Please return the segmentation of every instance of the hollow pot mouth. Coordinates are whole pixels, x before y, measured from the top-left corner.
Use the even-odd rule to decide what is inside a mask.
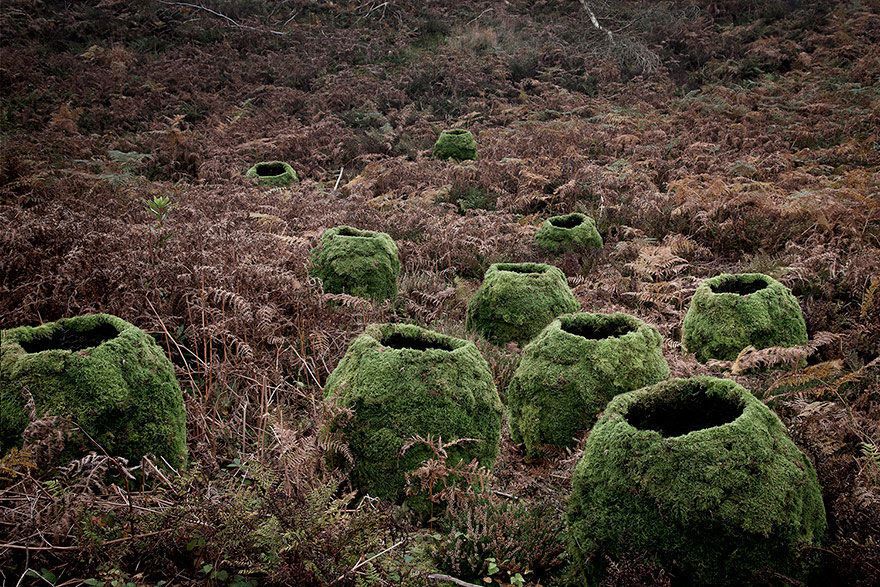
[[[381,346],[389,349],[401,351],[414,351],[418,352],[435,351],[452,352],[467,344],[465,340],[458,339],[433,331],[410,325],[386,325],[380,328],[379,332],[371,334]]]
[[[640,326],[634,319],[622,314],[601,314],[577,313],[559,317],[560,329],[569,334],[589,340],[600,340],[618,338],[630,333],[637,332]]]
[[[471,134],[469,130],[463,129],[449,129],[443,131],[443,134],[454,136],[459,136]]]
[[[55,350],[74,352],[97,347],[120,336],[120,329],[108,322],[102,320],[83,328],[77,327],[76,323],[70,326],[64,324],[60,324],[48,331],[46,335],[33,337],[18,343],[26,353],[31,354]]]
[[[568,214],[570,215],[558,216],[549,218],[548,221],[550,225],[556,228],[568,230],[575,228],[581,225],[585,222],[586,218],[585,216],[578,214]]]
[[[711,292],[715,294],[733,294],[741,296],[747,296],[769,287],[770,283],[769,279],[765,276],[754,274],[736,274],[732,275],[723,275],[716,278],[708,283]]]
[[[347,226],[343,226],[337,231],[336,236],[348,238],[376,238],[377,232],[359,229]]]
[[[285,164],[281,162],[274,161],[270,162],[261,162],[256,164],[255,168],[257,176],[261,178],[274,178],[282,176],[287,173],[287,168]]]
[[[683,436],[692,432],[720,427],[732,423],[744,413],[745,403],[742,398],[711,391],[712,382],[691,379],[674,381],[667,384],[658,395],[644,394],[629,407],[624,415],[627,422],[636,429],[654,431],[667,438]]]
[[[538,275],[546,273],[550,270],[549,266],[536,263],[500,263],[495,265],[495,268],[499,271],[524,275]]]

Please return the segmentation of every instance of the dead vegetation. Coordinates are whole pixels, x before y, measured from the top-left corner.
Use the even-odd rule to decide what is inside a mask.
[[[659,327],[674,376],[722,372],[752,389],[779,413],[818,470],[832,529],[815,584],[868,584],[880,574],[880,137],[880,9],[873,3],[707,2],[589,3],[601,25],[638,51],[635,61],[592,25],[579,2],[275,2],[255,1],[62,3],[14,0],[0,13],[0,219],[0,328],[97,311],[117,314],[154,334],[175,362],[187,401],[190,468],[175,472],[149,460],[130,464],[98,451],[57,471],[39,465],[63,447],[65,424],[35,420],[22,447],[0,460],[0,568],[10,584],[35,573],[56,585],[99,581],[293,585],[424,584],[438,571],[472,582],[564,584],[566,558],[557,539],[574,453],[528,463],[506,438],[485,499],[443,494],[455,507],[428,532],[391,506],[355,495],[324,457],[351,458],[343,444],[322,432],[322,423],[343,415],[323,408],[321,386],[353,338],[370,322],[409,321],[462,337],[466,302],[493,261],[549,261],[564,270],[582,307],[595,311],[625,311]],[[805,348],[746,350],[734,363],[701,365],[680,350],[680,322],[699,279],[721,272],[767,272],[791,288],[803,307],[812,341]],[[308,274],[308,252],[325,228],[342,224],[387,232],[398,242],[403,266],[398,300],[378,304],[324,292]],[[601,251],[550,258],[532,246],[534,231],[546,216],[575,211],[594,216],[606,243]],[[460,166],[427,158],[438,131],[459,125],[473,130],[480,148],[478,161]],[[304,181],[286,190],[257,189],[241,176],[258,160],[289,160]],[[636,556],[609,564],[608,585],[671,584],[675,577]],[[518,359],[518,349],[478,343],[502,391]],[[445,473],[441,455],[417,479],[435,485]],[[171,203],[160,219],[144,203],[165,196]]]

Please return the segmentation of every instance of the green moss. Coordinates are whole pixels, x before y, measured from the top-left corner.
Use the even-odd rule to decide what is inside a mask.
[[[530,263],[501,263],[491,265],[485,275],[483,283],[468,304],[466,322],[468,330],[479,333],[494,344],[502,344],[512,341],[522,344],[530,340],[559,315],[576,311],[579,306],[567,284],[566,276],[557,268],[546,264]]]
[[[526,452],[531,455],[540,454],[542,445],[571,446],[579,433],[590,427],[610,399],[616,395],[664,380],[669,376],[669,369],[662,352],[662,338],[656,329],[633,317],[622,313],[604,314],[578,313],[560,316],[525,347],[522,358],[507,390],[511,435],[514,442],[525,444]]]
[[[596,227],[595,220],[579,212],[566,215],[550,217],[544,222],[537,232],[535,238],[538,246],[551,252],[556,253],[591,248],[602,248],[603,240]]]
[[[706,377],[675,379],[615,397],[586,440],[583,456],[575,469],[569,508],[569,549],[578,567],[589,574],[597,569],[587,566],[605,554],[617,558],[646,552],[674,573],[682,584],[752,584],[764,572],[801,578],[809,565],[805,548],[819,544],[826,527],[824,505],[815,472],[809,460],[793,444],[777,416],[750,393],[733,381]]]
[[[0,447],[3,451],[22,443],[21,435],[28,422],[26,410],[27,392],[33,397],[38,417],[52,415],[69,417],[111,455],[120,455],[135,463],[147,452],[163,458],[176,467],[183,465],[186,457],[186,422],[183,399],[171,362],[150,336],[126,321],[111,315],[97,314],[66,319],[36,327],[23,327],[2,331],[0,350]],[[80,451],[101,450],[84,436],[78,440],[80,447],[69,446],[68,457]]]
[[[280,161],[258,162],[246,172],[246,177],[256,179],[258,184],[273,187],[285,187],[299,181],[298,175],[295,171],[288,163]]]
[[[434,157],[441,159],[453,159],[458,161],[467,160],[475,160],[477,157],[477,147],[476,142],[471,132],[464,129],[453,129],[442,131],[435,144],[433,150]]]
[[[343,293],[374,300],[393,299],[397,294],[397,279],[400,269],[397,246],[388,234],[380,232],[361,230],[346,226],[341,226],[326,230],[322,236],[319,246],[312,251],[312,274],[321,279],[325,291],[332,293]]]
[[[459,438],[478,439],[448,449],[448,464],[477,459],[483,466],[491,466],[498,452],[502,406],[488,366],[472,342],[447,336],[411,325],[386,324],[368,326],[363,334],[353,341],[344,357],[328,379],[325,389],[326,396],[351,409],[355,416],[343,426],[343,433],[354,456],[354,468],[349,477],[357,487],[372,495],[391,500],[402,501],[405,495],[405,472],[413,470],[432,455],[425,446],[416,445],[401,456],[402,446],[415,435],[441,437],[445,444]],[[425,508],[425,500],[411,498],[406,501],[417,510]]]
[[[688,352],[694,353],[699,361],[704,362],[710,359],[734,360],[742,349],[750,345],[758,349],[774,346],[794,346],[806,344],[808,340],[805,321],[797,300],[784,285],[770,277],[759,273],[723,274],[704,281],[696,290],[683,323],[683,343]]]

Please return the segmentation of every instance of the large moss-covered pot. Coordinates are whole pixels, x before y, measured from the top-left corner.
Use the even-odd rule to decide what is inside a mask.
[[[75,434],[75,446],[68,443],[66,456],[74,456],[77,452],[102,451],[137,462],[147,452],[163,458],[176,467],[184,464],[186,455],[186,434],[184,402],[171,362],[151,337],[135,326],[115,316],[104,314],[95,314],[66,319],[36,327],[21,327],[3,331],[0,347],[0,447],[3,451],[22,442],[21,434],[28,423],[27,400],[32,396],[38,417],[51,416],[69,417],[85,434]]]
[[[312,251],[312,274],[321,279],[324,290],[330,293],[343,293],[374,300],[390,299],[397,295],[397,280],[400,270],[397,246],[391,237],[385,233],[358,229],[347,226],[341,226],[326,230],[322,236],[318,247]]]
[[[498,452],[502,406],[488,365],[472,343],[411,325],[384,324],[370,326],[352,342],[344,357],[328,379],[325,389],[326,397],[352,410],[354,416],[343,425],[342,431],[354,457],[354,468],[350,475],[353,484],[369,494],[391,500],[402,501],[406,494],[406,474],[434,455],[425,446],[416,445],[401,455],[402,446],[415,436],[439,438],[445,443],[464,438],[475,439],[448,448],[448,466],[475,459],[483,466],[491,466]],[[426,506],[424,499],[417,496],[406,501],[417,510]]]
[[[578,213],[573,213],[565,215],[550,217],[542,224],[536,234],[535,239],[538,246],[553,253],[560,253],[575,250],[581,250],[589,248],[602,248],[603,240],[596,227],[595,221],[588,216]]]
[[[451,159],[459,161],[466,160],[473,160],[477,158],[477,147],[475,139],[470,131],[463,129],[442,130],[433,148],[433,153],[436,158],[443,159]]]
[[[502,344],[513,341],[522,344],[532,339],[557,316],[576,311],[579,306],[567,283],[565,275],[557,268],[546,264],[534,263],[498,263],[490,266],[485,275],[482,285],[468,303],[466,321],[468,330],[479,333],[494,344]]]
[[[280,161],[258,162],[246,172],[246,177],[256,180],[257,184],[273,187],[285,187],[299,181],[298,175],[295,171],[288,163]]]
[[[512,378],[507,394],[512,440],[524,443],[527,454],[538,455],[544,445],[571,446],[579,433],[590,427],[612,397],[666,379],[670,372],[662,351],[662,338],[657,330],[634,317],[620,313],[605,314],[577,313],[564,315],[555,320],[525,347],[521,361]]]
[[[575,468],[569,508],[569,549],[577,565],[589,574],[604,553],[614,558],[648,554],[675,574],[677,583],[701,585],[752,584],[775,573],[795,578],[802,577],[810,564],[809,547],[819,544],[826,527],[825,511],[814,467],[789,438],[779,418],[748,391],[732,381],[708,377],[671,380],[613,398],[588,437],[581,460]]]
[[[710,359],[734,360],[741,350],[750,345],[758,349],[774,346],[795,346],[805,344],[808,340],[806,326],[802,312],[797,300],[785,286],[769,276],[757,273],[741,274],[722,274],[704,281],[695,292],[683,324],[683,343],[688,352],[694,353],[699,361],[704,362]]]

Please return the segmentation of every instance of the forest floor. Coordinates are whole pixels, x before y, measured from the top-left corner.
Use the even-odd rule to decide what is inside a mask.
[[[411,322],[475,341],[492,368],[502,397],[521,349],[493,346],[464,332],[465,305],[491,262],[544,260],[562,268],[584,310],[629,312],[659,328],[673,376],[713,374],[736,379],[775,410],[817,468],[830,523],[813,584],[876,585],[880,572],[880,6],[877,2],[591,2],[613,39],[593,27],[581,3],[573,1],[425,1],[219,0],[210,3],[8,0],[0,13],[0,329],[96,311],[113,313],[154,334],[174,359],[187,402],[190,466],[176,473],[143,471],[139,488],[124,484],[106,459],[82,459],[60,469],[40,465],[64,438],[34,430],[18,460],[0,460],[0,575],[5,583],[110,585],[153,584],[424,585],[433,571],[481,584],[555,584],[565,582],[564,510],[577,450],[528,461],[505,433],[488,500],[463,500],[425,528],[391,505],[359,497],[327,463],[321,387],[353,338],[370,322]],[[812,343],[804,347],[743,354],[736,362],[702,365],[680,347],[682,317],[699,281],[723,271],[769,273],[793,290],[804,311]],[[398,243],[403,266],[398,300],[381,304],[325,293],[309,274],[309,252],[324,229],[341,224],[388,232]],[[534,248],[534,233],[545,216],[579,210],[594,217],[606,244],[599,252],[550,256]],[[607,562],[606,585],[674,584],[675,573],[635,556]],[[480,145],[478,161],[459,165],[429,157],[440,129],[468,127]],[[303,180],[288,189],[260,189],[242,175],[259,160],[288,160]],[[144,203],[163,195],[172,205],[160,219]]]

